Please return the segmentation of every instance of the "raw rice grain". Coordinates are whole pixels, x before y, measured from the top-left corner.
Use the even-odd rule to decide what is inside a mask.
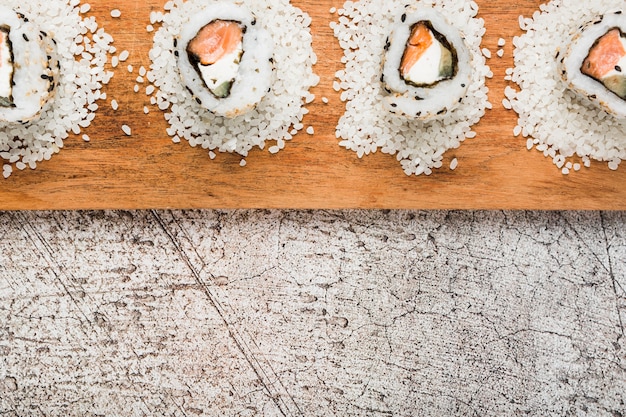
[[[312,67],[316,57],[311,46],[310,17],[300,9],[291,5],[288,0],[261,0],[247,4],[250,11],[256,15],[258,23],[271,33],[275,44],[274,55],[275,75],[271,89],[256,108],[245,114],[229,119],[212,114],[198,103],[182,83],[174,53],[174,38],[188,19],[196,14],[206,4],[218,3],[214,0],[191,0],[171,2],[165,12],[153,12],[150,17],[151,25],[161,21],[161,26],[154,36],[153,48],[150,52],[151,66],[145,77],[154,85],[154,91],[146,89],[146,94],[151,95],[151,104],[158,106],[170,126],[167,130],[168,135],[183,138],[191,145],[214,151],[237,153],[245,157],[253,147],[264,149],[266,140],[285,141],[291,139],[293,131],[301,130],[304,126],[299,122],[308,111],[304,106],[305,99],[309,97],[309,89],[319,83],[319,76],[313,73]]]
[[[85,17],[91,8],[77,0],[58,0],[52,1],[30,0],[4,0],[2,4],[23,14],[44,32],[52,34],[57,46],[56,55],[62,70],[52,98],[43,109],[39,117],[24,124],[20,124],[0,122],[0,154],[4,160],[3,177],[7,177],[13,172],[11,165],[21,170],[27,167],[34,169],[39,162],[49,159],[63,148],[65,140],[71,132],[78,135],[83,128],[88,128],[94,119],[97,107],[92,105],[105,95],[100,90],[110,81],[112,74],[103,69],[111,54],[113,37],[100,28],[93,16]],[[86,54],[80,59],[76,59],[76,55]]]
[[[462,141],[475,135],[470,128],[478,122],[489,105],[485,77],[491,73],[480,48],[484,26],[483,20],[476,18],[478,7],[473,1],[457,0],[432,0],[421,2],[422,6],[431,6],[446,17],[450,23],[462,32],[471,55],[473,69],[472,80],[467,93],[460,105],[441,119],[426,122],[393,115],[385,110],[382,103],[381,62],[387,36],[396,17],[402,13],[406,3],[398,0],[362,0],[358,2],[347,1],[339,12],[338,21],[330,24],[344,52],[342,60],[345,64],[345,69],[338,71],[332,87],[337,91],[343,90],[341,97],[346,103],[346,111],[336,127],[336,136],[339,140],[339,145],[357,153],[358,158],[378,151],[395,156],[400,163],[406,175],[430,175],[433,169],[442,166],[443,155],[447,149],[459,147]]]
[[[526,33],[513,39],[515,67],[506,72],[518,86],[518,90],[508,87],[504,93],[518,117],[518,125],[515,129],[524,136],[531,137],[534,148],[552,159],[553,163],[562,171],[563,161],[581,157],[584,167],[590,167],[592,159],[607,162],[610,169],[617,169],[620,161],[626,158],[626,124],[614,118],[568,89],[561,77],[555,57],[558,51],[563,49],[580,26],[607,12],[625,7],[622,0],[583,1],[575,0],[554,0],[544,5],[529,18],[520,17],[519,24]]]

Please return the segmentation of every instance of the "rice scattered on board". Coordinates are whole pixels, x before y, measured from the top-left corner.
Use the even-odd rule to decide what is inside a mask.
[[[507,87],[505,94],[513,109],[518,115],[518,124],[513,133],[534,139],[526,143],[531,150],[532,146],[549,158],[565,174],[571,173],[569,169],[562,169],[566,161],[579,159],[585,167],[590,167],[590,158],[606,162],[610,169],[617,169],[619,160],[626,159],[626,123],[619,121],[569,90],[561,78],[556,55],[558,51],[565,51],[573,32],[583,24],[596,19],[599,15],[624,7],[623,1],[617,0],[588,1],[572,0],[555,0],[544,5],[529,18],[519,16],[520,27],[527,33],[513,39],[515,67],[508,71],[511,80],[518,84],[518,89]],[[578,162],[575,167],[581,168]]]
[[[308,90],[319,83],[319,76],[313,73],[312,67],[318,60],[311,47],[312,41],[310,30],[311,19],[308,14],[293,6],[286,0],[261,0],[245,4],[257,18],[257,24],[263,25],[272,35],[275,45],[274,54],[275,72],[271,90],[254,110],[232,119],[216,116],[197,103],[182,82],[174,54],[174,38],[188,19],[198,13],[205,4],[219,3],[213,0],[176,0],[168,4],[168,13],[154,12],[150,15],[151,24],[160,26],[154,36],[154,42],[150,53],[151,65],[146,77],[156,88],[150,102],[166,113],[165,118],[170,126],[166,132],[173,138],[184,138],[192,147],[199,146],[210,151],[235,152],[245,157],[253,147],[265,149],[267,140],[286,141],[292,138],[294,129],[300,130],[304,127],[301,122],[303,117],[308,111],[304,106],[304,99],[309,96]]]
[[[110,13],[111,17],[115,18],[119,18],[121,15],[121,11],[118,9],[112,9]]]
[[[346,111],[340,119],[336,129],[336,135],[340,140],[339,145],[355,152],[359,158],[379,150],[383,153],[395,155],[407,175],[431,175],[433,168],[441,168],[444,151],[459,147],[464,139],[475,136],[470,127],[479,121],[489,105],[485,78],[490,72],[480,47],[485,30],[483,20],[475,17],[479,9],[475,2],[463,0],[432,0],[420,2],[421,6],[431,6],[446,17],[450,23],[462,32],[471,54],[473,70],[472,81],[467,93],[461,104],[442,119],[424,122],[393,115],[384,109],[381,98],[381,63],[386,39],[394,20],[407,3],[396,0],[362,0],[358,2],[347,1],[339,12],[339,21],[330,24],[344,52],[345,69],[338,71],[333,87],[336,91],[342,91],[342,100],[346,102]]]
[[[72,133],[77,135],[91,124],[95,117],[94,102],[104,99],[105,94],[101,92],[102,86],[108,84],[114,74],[103,68],[111,53],[113,37],[99,27],[94,17],[80,16],[88,12],[91,8],[77,0],[59,0],[43,2],[39,0],[4,0],[2,4],[23,14],[43,31],[49,33],[56,42],[56,55],[61,67],[59,82],[55,89],[54,97],[46,104],[38,118],[24,124],[0,122],[0,157],[4,161],[3,170],[3,178],[8,178],[13,171],[12,166],[21,169],[29,168],[34,169],[39,162],[49,159],[63,148],[65,139]],[[75,52],[81,49],[92,56],[91,60],[76,58]]]

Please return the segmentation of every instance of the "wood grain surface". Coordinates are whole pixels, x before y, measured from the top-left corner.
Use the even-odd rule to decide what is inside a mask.
[[[141,109],[150,102],[145,94],[131,92],[137,72],[129,74],[123,65],[118,67],[114,79],[104,90],[108,95],[106,103],[101,101],[95,122],[85,131],[92,138],[88,144],[78,137],[69,137],[60,153],[33,170],[15,171],[9,179],[0,181],[0,209],[135,209],[158,208],[384,208],[451,209],[626,209],[626,168],[610,172],[605,163],[593,162],[591,168],[565,176],[540,152],[526,150],[526,138],[512,136],[517,114],[502,107],[505,69],[512,66],[512,37],[521,33],[517,22],[519,14],[530,15],[542,3],[537,0],[477,1],[487,29],[482,45],[494,53],[488,62],[495,76],[488,83],[493,107],[476,127],[477,137],[465,141],[460,148],[445,153],[444,166],[430,176],[406,177],[395,157],[378,153],[359,160],[354,152],[340,148],[334,134],[336,124],[345,107],[332,87],[334,72],[342,68],[342,52],[328,25],[336,16],[329,13],[331,7],[341,7],[342,2],[329,0],[313,1],[297,0],[292,3],[311,14],[314,45],[319,61],[313,70],[322,77],[319,86],[311,90],[318,98],[308,106],[310,113],[303,123],[315,127],[315,136],[300,132],[278,155],[255,149],[247,158],[247,167],[239,167],[239,155],[219,154],[214,161],[209,158],[206,150],[191,147],[185,142],[175,145],[165,132],[167,125],[162,112],[152,105],[148,116]],[[148,53],[153,36],[145,30],[151,10],[161,10],[166,0],[91,0],[91,13],[114,38],[118,52],[126,49],[132,53],[126,64],[149,67]],[[504,58],[498,58],[495,54],[499,37],[507,39]],[[120,128],[125,122],[133,128],[133,136],[126,137]],[[122,18],[112,19],[109,13],[115,7],[122,11]],[[452,172],[447,167],[452,158],[458,158],[458,168]],[[111,110],[110,99],[116,99],[121,105],[117,111]],[[319,100],[323,95],[329,98],[327,106]]]

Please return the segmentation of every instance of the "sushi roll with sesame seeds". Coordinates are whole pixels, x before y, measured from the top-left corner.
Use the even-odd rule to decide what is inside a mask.
[[[231,3],[215,3],[204,8],[201,13],[191,18],[183,27],[178,38],[175,38],[175,52],[178,62],[179,71],[186,86],[199,104],[214,114],[228,118],[233,118],[246,113],[256,107],[271,89],[273,72],[273,40],[269,34],[245,6]]]
[[[572,90],[594,103],[603,110],[621,119],[626,118],[626,16],[620,11],[614,11],[603,15],[581,27],[573,37],[560,61],[562,68],[562,78]]]
[[[25,123],[38,117],[53,95],[59,68],[58,62],[55,58],[54,42],[48,34],[39,30],[25,15],[0,5],[0,121],[6,122]]]
[[[430,8],[419,7],[413,9],[408,6],[396,20],[385,46],[383,61],[383,73],[381,79],[384,89],[384,105],[391,113],[419,120],[429,120],[441,117],[456,108],[466,94],[472,78],[471,55],[459,30],[449,24],[441,14]]]

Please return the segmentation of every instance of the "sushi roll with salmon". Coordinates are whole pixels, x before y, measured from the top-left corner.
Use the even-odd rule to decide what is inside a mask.
[[[608,113],[618,118],[626,118],[626,18],[620,10],[608,13],[585,25],[574,35],[565,53],[561,58],[562,77],[569,87],[580,95],[586,98]]]
[[[391,33],[386,42],[383,63],[383,73],[381,79],[385,91],[384,102],[387,109],[392,113],[420,120],[436,119],[455,109],[466,94],[472,78],[471,56],[460,32],[448,23],[441,14],[430,8],[418,8],[414,10],[407,9],[397,18]]]
[[[234,118],[255,108],[271,89],[273,69],[273,50],[274,46],[271,36],[257,21],[255,17],[245,6],[231,3],[216,3],[204,8],[202,12],[190,19],[181,32],[179,38],[175,41],[179,70],[186,86],[199,104],[214,114],[228,118]]]
[[[59,68],[58,60],[55,59],[54,42],[47,33],[40,30],[22,14],[0,5],[0,121],[7,122],[24,123],[37,118],[53,95]]]

